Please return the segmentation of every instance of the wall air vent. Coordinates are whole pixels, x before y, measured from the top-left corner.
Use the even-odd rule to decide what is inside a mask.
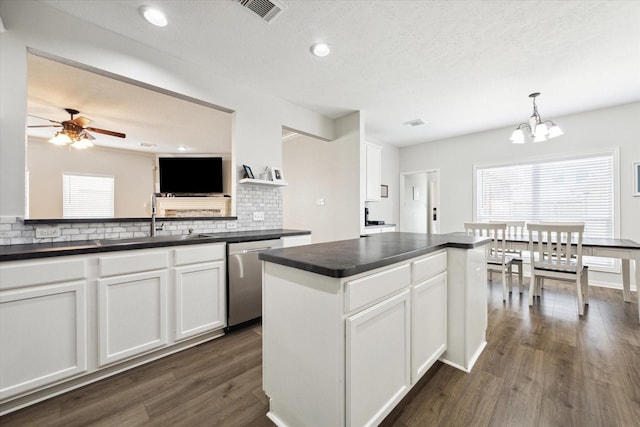
[[[234,0],[244,7],[252,11],[263,19],[267,22],[271,22],[286,8],[285,4],[279,1],[275,0]]]

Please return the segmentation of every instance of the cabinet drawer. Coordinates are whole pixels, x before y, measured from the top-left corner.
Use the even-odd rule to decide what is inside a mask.
[[[125,251],[120,255],[109,255],[99,257],[99,269],[98,273],[100,277],[104,277],[116,275],[134,273],[168,268],[168,251],[164,250],[160,251],[151,251],[147,250],[137,251]]]
[[[345,312],[349,312],[394,293],[406,287],[410,284],[411,276],[409,263],[401,266],[378,272],[362,278],[347,282],[345,286]]]
[[[66,282],[74,280],[80,280],[86,278],[86,260],[77,258],[79,259],[70,260],[45,262],[39,261],[20,261],[3,264],[0,268],[0,289],[6,289],[60,282]]]
[[[447,268],[447,255],[446,251],[442,251],[435,254],[432,254],[424,258],[412,262],[412,284],[429,278],[446,270]]]
[[[225,257],[225,244],[205,244],[201,245],[192,245],[175,249],[173,250],[174,255],[175,265],[182,265],[207,262],[219,260],[223,260]]]

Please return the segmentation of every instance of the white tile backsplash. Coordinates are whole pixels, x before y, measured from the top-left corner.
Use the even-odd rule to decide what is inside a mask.
[[[237,220],[232,221],[203,219],[204,220],[164,221],[165,231],[158,231],[158,235],[180,235],[189,233],[189,229],[198,234],[256,230],[278,229],[282,228],[282,195],[280,187],[270,187],[251,184],[242,184],[237,187],[236,203]],[[150,226],[150,220],[130,222],[80,223],[55,223],[55,221],[45,224],[24,224],[23,219],[14,217],[0,217],[0,245],[60,242],[68,241],[91,240],[110,238],[124,238],[149,236]],[[35,228],[54,226],[60,228],[60,237],[54,238],[35,238]],[[256,211],[264,212],[265,221],[253,221],[253,214]],[[236,228],[232,230],[227,229],[227,222],[236,222]],[[157,219],[158,227],[163,223],[162,219]]]

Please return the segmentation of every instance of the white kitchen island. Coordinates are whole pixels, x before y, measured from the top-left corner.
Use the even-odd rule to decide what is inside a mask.
[[[449,235],[428,236],[410,233],[384,233],[364,238],[269,251],[261,254],[263,265],[263,387],[270,400],[269,418],[280,426],[362,426],[379,424],[438,359],[465,371],[470,370],[486,344],[487,307],[485,243],[489,240],[483,238]]]

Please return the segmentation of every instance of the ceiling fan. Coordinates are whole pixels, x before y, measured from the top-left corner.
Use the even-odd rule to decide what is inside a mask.
[[[56,127],[62,127],[61,131],[56,132],[55,136],[48,141],[60,145],[72,144],[75,148],[86,148],[93,145],[90,141],[96,139],[88,131],[126,139],[126,134],[98,128],[88,127],[92,120],[82,116],[75,118],[73,117],[79,113],[79,111],[71,108],[65,108],[71,119],[61,122],[44,118],[33,116],[56,124],[48,125],[30,125],[29,128]]]

